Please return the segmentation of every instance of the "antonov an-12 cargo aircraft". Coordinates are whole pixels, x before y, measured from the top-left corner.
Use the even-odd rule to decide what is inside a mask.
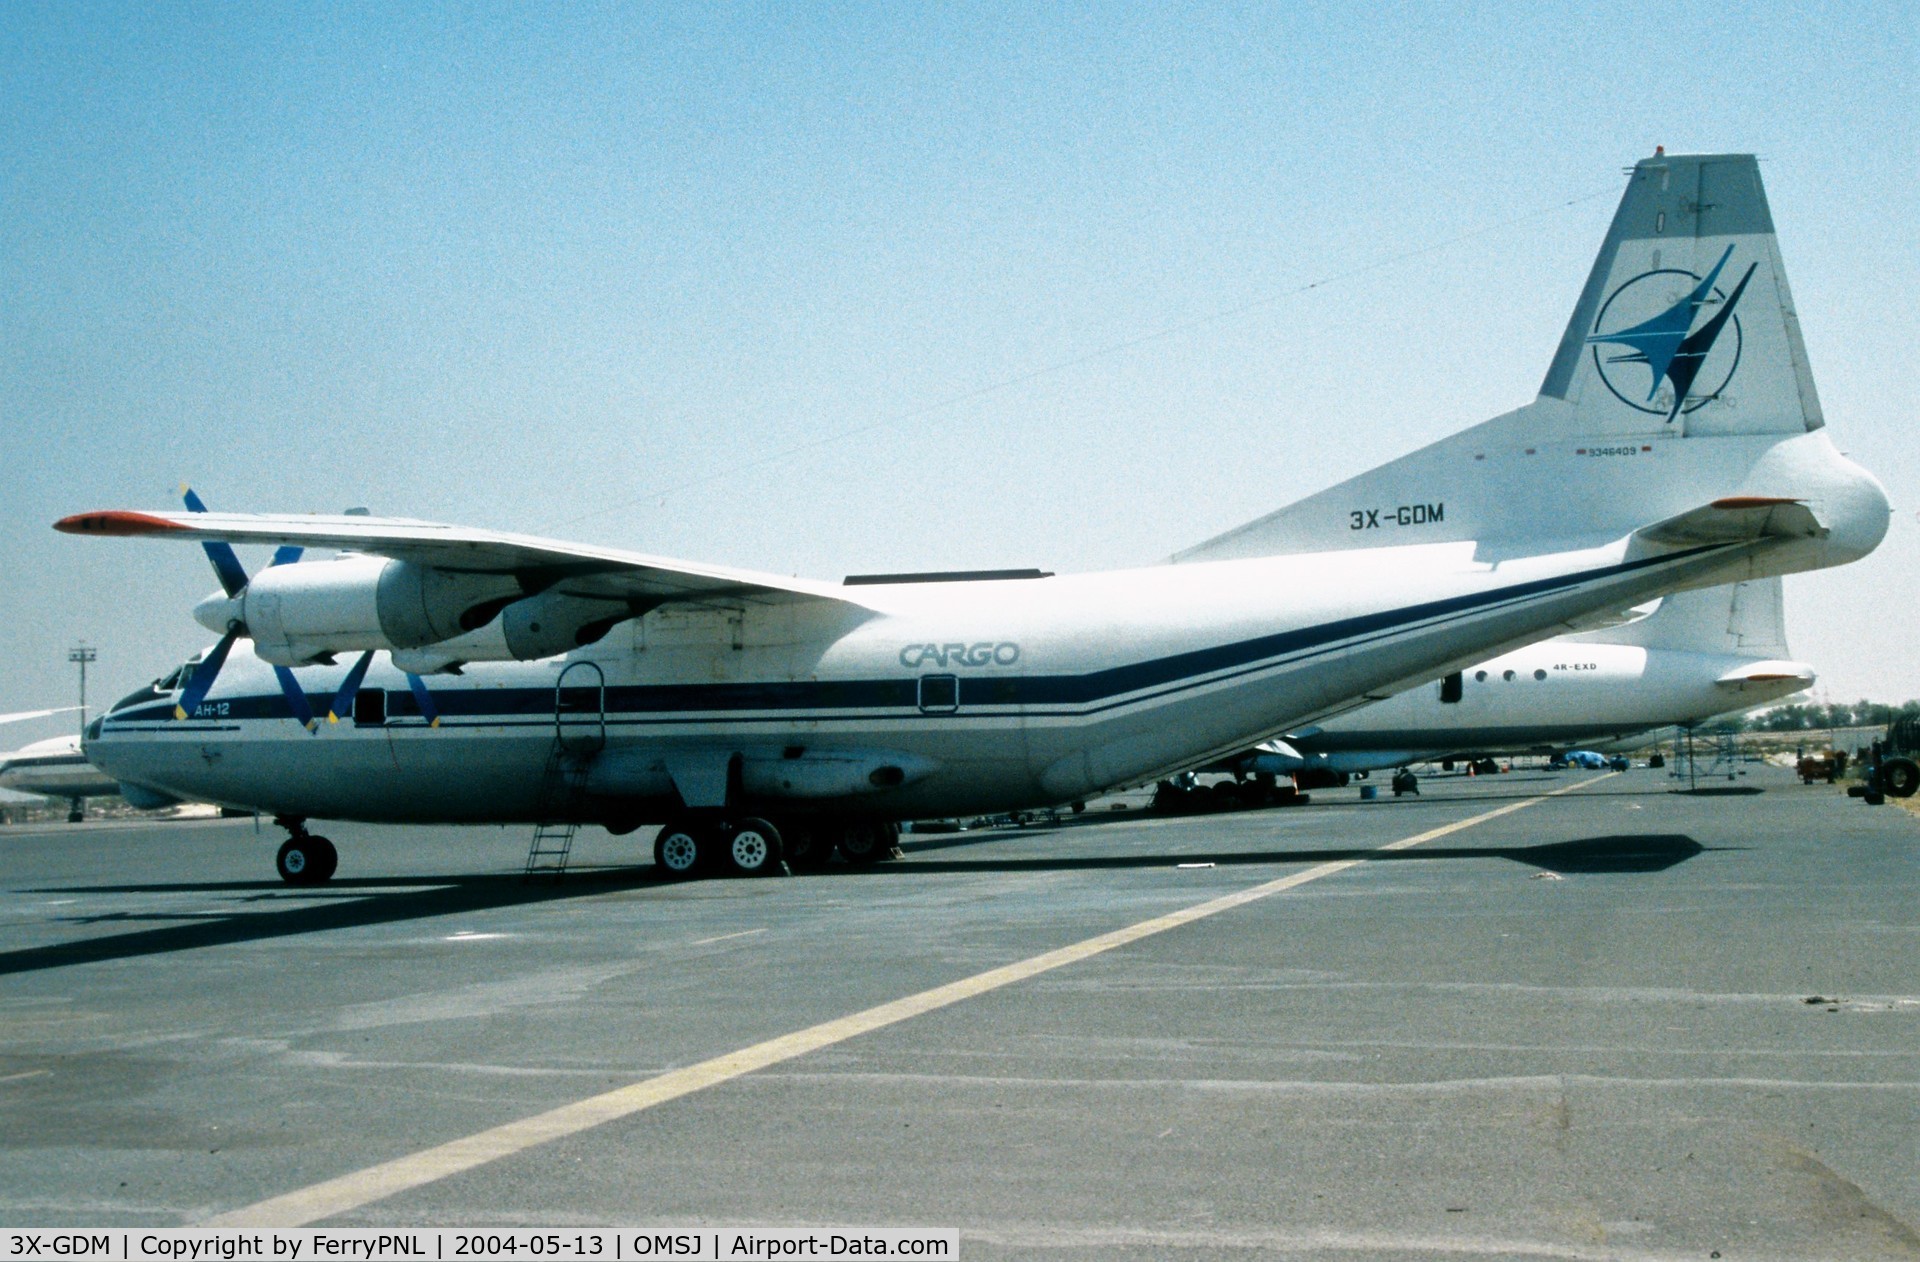
[[[1754,708],[1813,686],[1813,667],[1791,659],[1786,641],[1781,580],[1774,578],[1670,595],[1644,615],[1615,627],[1554,637],[1454,672],[1442,679],[1287,733],[1232,762],[1241,774],[1293,775],[1304,788],[1334,776],[1404,766],[1413,761],[1503,754],[1564,752],[1577,745],[1609,743],[1660,727],[1695,724],[1721,714]]]
[[[617,831],[659,821],[654,858],[668,875],[715,867],[749,874],[838,851],[859,862],[888,850],[892,820],[1037,808],[1141,783],[1214,761],[1371,696],[1383,696],[1664,593],[1845,563],[1871,552],[1888,528],[1888,500],[1873,477],[1838,453],[1825,430],[1756,162],[1750,155],[1656,156],[1638,163],[1536,400],[1157,565],[1118,572],[910,574],[809,581],[480,529],[401,519],[124,510],[81,513],[56,524],[70,533],[204,542],[223,587],[194,610],[222,638],[204,657],[118,704],[90,729],[86,752],[110,776],[154,791],[273,813],[290,832],[278,864],[290,881],[325,880],[338,856],[304,825],[313,817],[393,821],[598,821]],[[248,576],[230,545],[275,545],[275,563]],[[301,560],[302,548],[343,549],[327,559]]]

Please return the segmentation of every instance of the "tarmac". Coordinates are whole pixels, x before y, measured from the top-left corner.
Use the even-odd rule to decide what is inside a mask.
[[[1357,788],[1316,792],[1311,806],[1177,818],[1099,808],[1061,825],[906,837],[898,861],[781,879],[657,881],[646,837],[583,832],[564,880],[522,881],[528,829],[318,826],[340,846],[339,876],[317,890],[284,887],[271,872],[279,831],[248,821],[107,822],[0,829],[0,1225],[737,1226],[958,1228],[963,1258],[1920,1258],[1920,820],[1759,765],[1688,794],[1660,771],[1531,773],[1427,780],[1419,797],[1360,802]]]

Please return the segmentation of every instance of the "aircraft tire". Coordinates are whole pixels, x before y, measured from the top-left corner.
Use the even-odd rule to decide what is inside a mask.
[[[1149,809],[1160,814],[1177,814],[1192,810],[1191,794],[1171,781],[1163,780],[1157,783]]]
[[[1911,759],[1896,757],[1883,760],[1880,765],[1881,786],[1886,794],[1901,798],[1912,797],[1920,787],[1920,764]]]
[[[738,876],[762,876],[778,872],[782,865],[782,838],[775,826],[765,819],[750,816],[732,824],[723,838],[722,851],[725,863],[732,874]]]
[[[851,864],[863,866],[875,863],[889,856],[892,838],[881,826],[862,821],[848,824],[842,829],[838,842],[841,855]]]
[[[704,865],[713,846],[712,833],[686,820],[668,821],[656,837],[654,849],[656,865],[662,875],[671,879],[685,879],[694,875]]]
[[[835,847],[835,831],[832,827],[809,821],[797,822],[791,821],[781,828],[782,848],[785,860],[794,870],[817,870],[825,868],[831,860]]]
[[[285,841],[276,853],[276,870],[283,881],[294,886],[313,886],[322,884],[331,878],[337,866],[337,852],[330,841],[322,837],[306,835]]]

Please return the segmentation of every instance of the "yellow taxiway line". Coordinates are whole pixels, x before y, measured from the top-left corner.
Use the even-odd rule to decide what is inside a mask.
[[[206,1220],[208,1226],[295,1227],[310,1224],[451,1176],[807,1054],[1322,879],[1366,862],[1371,855],[1404,850],[1456,833],[1607,778],[1599,776],[1381,846],[1365,856],[1322,863],[1302,871],[731,1052],[563,1106],[242,1207]]]

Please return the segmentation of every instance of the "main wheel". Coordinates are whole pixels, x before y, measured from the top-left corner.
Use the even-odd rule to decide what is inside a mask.
[[[709,845],[709,833],[686,820],[671,821],[661,829],[656,839],[654,849],[656,864],[664,875],[676,879],[692,876],[702,863]]]
[[[322,884],[332,876],[337,864],[337,852],[330,841],[322,837],[300,836],[285,841],[276,853],[276,868],[282,880],[291,885],[300,886],[312,886]]]
[[[867,822],[859,822],[846,825],[838,838],[839,851],[849,863],[859,865],[870,865],[889,855],[891,847],[891,836],[878,826]]]
[[[835,847],[835,830],[828,826],[805,822],[790,822],[782,832],[782,848],[786,861],[795,869],[817,870],[825,867],[831,860]]]
[[[1190,793],[1172,782],[1163,780],[1157,783],[1149,809],[1158,813],[1171,814],[1181,813],[1191,809],[1192,805]]]
[[[749,817],[733,824],[730,836],[725,837],[723,850],[728,866],[735,875],[758,876],[778,871],[782,861],[780,832],[765,819]]]
[[[1896,797],[1905,798],[1913,796],[1920,787],[1920,765],[1913,760],[1902,757],[1883,759],[1880,765],[1881,785],[1886,793]]]

